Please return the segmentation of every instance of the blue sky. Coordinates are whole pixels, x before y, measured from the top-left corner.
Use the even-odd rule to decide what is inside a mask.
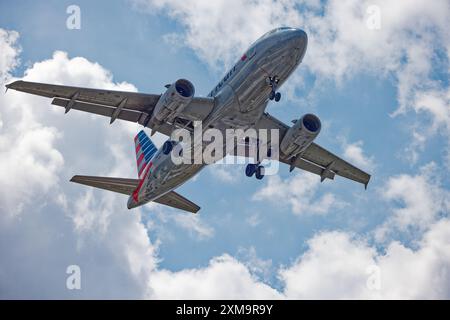
[[[320,184],[308,175],[281,166],[279,177],[267,177],[262,181],[245,177],[243,166],[216,166],[203,170],[196,179],[183,185],[178,191],[202,207],[199,217],[192,218],[177,211],[152,205],[135,212],[126,210],[126,197],[72,185],[68,181],[73,174],[107,175],[110,167],[128,177],[134,177],[133,132],[138,133],[139,126],[109,125],[108,120],[80,114],[64,116],[45,99],[21,101],[17,93],[3,95],[1,104],[13,106],[9,113],[1,109],[0,134],[7,138],[7,128],[14,126],[14,107],[24,114],[27,103],[35,108],[24,124],[31,123],[30,130],[46,128],[55,133],[48,146],[55,158],[49,163],[57,166],[48,174],[55,182],[43,187],[36,181],[23,196],[30,198],[0,207],[6,219],[0,219],[3,241],[19,243],[15,253],[6,245],[1,245],[0,297],[23,297],[178,297],[177,292],[190,292],[182,282],[189,276],[214,273],[216,264],[233,263],[249,273],[252,285],[232,297],[257,297],[262,291],[297,298],[322,297],[319,292],[333,292],[335,297],[449,297],[448,281],[441,289],[426,284],[411,293],[393,280],[374,293],[367,291],[364,274],[353,282],[360,289],[350,292],[336,290],[356,263],[337,271],[322,270],[325,286],[302,280],[316,277],[306,275],[315,256],[320,265],[343,260],[352,261],[354,252],[369,252],[370,261],[385,268],[386,279],[394,279],[400,264],[388,263],[386,254],[398,240],[404,250],[413,249],[412,261],[418,263],[422,250],[427,250],[426,241],[441,224],[448,223],[449,195],[449,145],[450,113],[448,80],[450,39],[440,12],[450,11],[447,3],[437,1],[425,11],[423,2],[390,5],[385,1],[374,1],[381,7],[381,30],[363,29],[367,3],[342,2],[309,3],[260,1],[259,8],[266,6],[279,9],[269,16],[249,1],[234,0],[231,5],[241,5],[248,17],[225,6],[220,16],[206,3],[162,1],[163,5],[142,0],[106,2],[76,1],[81,10],[81,30],[68,30],[65,26],[69,1],[25,1],[0,3],[0,29],[18,32],[18,39],[7,44],[17,51],[18,66],[3,70],[7,80],[24,77],[24,71],[36,82],[54,78],[46,72],[56,71],[59,80],[79,84],[104,83],[122,88],[131,84],[140,92],[161,93],[164,85],[185,77],[196,86],[196,94],[206,95],[230,66],[257,37],[271,28],[289,23],[305,29],[310,36],[305,60],[285,86],[281,103],[269,105],[267,111],[287,123],[311,111],[322,119],[323,129],[316,142],[373,174],[367,191],[360,185],[340,178]],[[69,264],[79,264],[87,278],[80,293],[64,289],[65,267]],[[62,68],[77,56],[85,58],[83,75],[50,67],[56,60],[54,51],[64,51],[68,55],[58,67]],[[133,248],[134,242],[126,244],[128,224],[145,235],[138,246],[145,254],[130,260],[126,248]],[[323,252],[317,243],[334,237],[343,243],[341,256],[320,258]],[[181,280],[173,285],[174,293],[155,285],[165,277]],[[198,297],[222,297],[220,290],[208,292],[205,288]],[[3,170],[12,172],[11,180],[16,180],[14,163],[5,161]],[[113,79],[96,78],[94,62],[102,67],[98,74],[111,74]],[[6,199],[11,181],[0,184],[2,199]],[[323,213],[315,211],[327,198],[331,204]],[[434,270],[423,270],[419,278],[432,279]],[[7,144],[0,151],[5,157],[15,153]],[[432,261],[449,271],[450,260]],[[21,280],[14,284],[7,280],[12,271]],[[26,236],[22,233],[40,228],[46,232]],[[285,195],[271,194],[275,189],[290,190]],[[419,27],[413,26],[418,14],[423,20]],[[115,253],[116,245],[125,247],[123,254]],[[39,254],[53,250],[59,257]],[[23,258],[30,252],[41,259]],[[34,277],[45,279],[29,281],[31,269]],[[2,55],[4,66],[12,59]],[[145,271],[134,273],[134,264]],[[38,67],[34,64],[45,60],[49,63]],[[213,260],[226,255],[226,262]],[[55,246],[62,233],[64,241]],[[409,37],[414,27],[416,39]],[[322,33],[327,28],[336,34]],[[151,284],[144,290],[141,282]],[[442,248],[448,248],[448,242],[443,241]],[[15,269],[22,260],[26,264]]]

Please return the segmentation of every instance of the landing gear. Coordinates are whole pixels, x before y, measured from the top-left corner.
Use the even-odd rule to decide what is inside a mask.
[[[258,164],[249,164],[246,166],[245,173],[247,177],[252,177],[254,174],[256,178],[256,179],[261,180],[264,176],[264,172],[263,174],[264,167]]]
[[[274,100],[275,96],[275,92],[272,90],[270,93],[269,98],[270,100]]]
[[[165,141],[162,147],[162,150],[165,155],[167,155],[171,152],[173,148],[173,143],[174,145],[173,141],[169,140]]]
[[[270,101],[271,100],[276,100],[274,101],[279,102],[281,98],[281,93],[277,92],[276,91],[279,82],[279,78],[276,76],[272,77],[268,77],[267,81],[272,90],[269,96]]]
[[[264,176],[264,172],[263,174],[264,167],[259,165],[256,170],[255,175],[256,179],[261,180]]]
[[[260,156],[260,152],[259,148],[260,142],[257,138],[256,144],[257,144],[256,164],[249,164],[246,166],[245,173],[247,177],[251,177],[255,174],[256,179],[260,180],[263,179],[264,175],[264,166],[261,165],[261,162],[265,159],[264,155],[261,160]],[[267,158],[271,158],[272,154],[272,149],[268,147],[267,152]],[[246,138],[246,140],[247,144],[250,140]]]
[[[257,169],[257,165],[255,164],[249,164],[246,166],[245,173],[247,177],[249,177],[253,176],[255,173]]]
[[[281,93],[279,92],[278,91],[275,95],[274,100],[277,102],[279,102],[281,98]]]

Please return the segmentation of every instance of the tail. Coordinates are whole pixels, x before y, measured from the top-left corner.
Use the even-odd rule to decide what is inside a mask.
[[[144,170],[147,165],[151,160],[157,151],[157,149],[150,139],[142,129],[134,138],[135,142],[135,146],[137,166],[138,176],[141,179],[144,172]]]

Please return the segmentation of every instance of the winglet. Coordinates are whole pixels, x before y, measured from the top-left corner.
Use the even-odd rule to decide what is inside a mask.
[[[365,181],[364,187],[365,185],[365,190],[367,190],[368,184],[370,180],[371,176],[369,174],[369,177],[367,181],[366,183]]]
[[[9,88],[10,90],[10,86],[11,87],[13,83],[11,83],[4,86],[6,87],[5,94],[6,94],[8,90]]]

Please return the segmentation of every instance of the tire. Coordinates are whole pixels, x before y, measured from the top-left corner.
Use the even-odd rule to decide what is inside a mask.
[[[262,166],[258,166],[256,170],[255,175],[256,179],[260,180],[263,179],[264,175],[262,171],[265,168]]]
[[[278,102],[280,101],[281,97],[281,93],[279,92],[277,92],[274,97],[275,101]]]
[[[270,100],[274,100],[274,99],[276,95],[274,91],[271,91],[270,96],[269,94],[269,98]]]
[[[162,150],[163,148],[163,152],[166,156],[167,155],[172,151],[173,147],[172,141],[168,140],[163,144]]]
[[[256,165],[252,164],[248,164],[246,167],[245,172],[246,176],[249,177],[253,176],[254,173],[255,175],[256,169]]]

